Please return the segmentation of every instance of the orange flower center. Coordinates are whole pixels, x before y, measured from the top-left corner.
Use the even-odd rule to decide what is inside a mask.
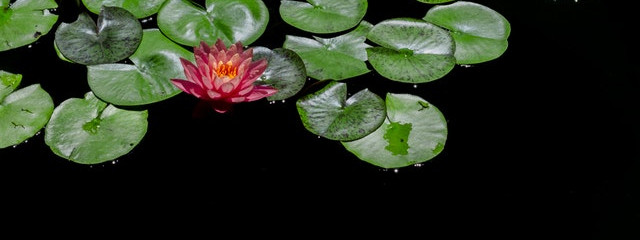
[[[220,61],[219,60],[217,68],[215,70],[216,75],[220,78],[227,77],[232,80],[237,74],[237,67],[234,67],[231,61],[226,62],[228,63],[222,63],[224,62]]]

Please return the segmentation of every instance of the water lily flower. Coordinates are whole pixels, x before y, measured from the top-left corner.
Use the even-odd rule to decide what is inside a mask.
[[[229,110],[235,103],[255,101],[275,94],[278,90],[271,86],[254,84],[255,82],[263,73],[267,67],[267,63],[266,59],[261,59],[253,62],[253,49],[251,48],[244,50],[241,41],[231,45],[227,48],[222,40],[218,39],[216,43],[210,46],[202,40],[200,46],[194,46],[195,64],[183,58],[180,59],[187,79],[171,79],[172,83],[183,91],[207,102],[218,112],[223,113]]]

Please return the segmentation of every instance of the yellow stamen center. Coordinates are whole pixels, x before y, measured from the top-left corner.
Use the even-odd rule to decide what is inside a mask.
[[[228,63],[222,63],[224,62],[220,61],[219,60],[217,68],[215,70],[216,75],[220,78],[226,77],[230,79],[233,79],[237,74],[237,67],[234,67],[231,61],[226,62]]]

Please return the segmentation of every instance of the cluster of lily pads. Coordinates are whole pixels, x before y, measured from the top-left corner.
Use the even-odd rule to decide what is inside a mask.
[[[510,23],[501,15],[488,7],[468,1],[438,0],[416,0],[425,3],[425,15],[421,20],[399,16],[373,24],[363,19],[368,8],[368,0],[281,0],[278,13],[285,23],[311,34],[322,34],[328,38],[287,35],[282,47],[273,49],[252,45],[265,31],[270,17],[268,9],[262,0],[207,0],[203,6],[188,0],[81,0],[88,12],[82,12],[73,23],[60,23],[55,32],[54,46],[61,60],[86,65],[89,90],[83,98],[68,99],[56,107],[47,92],[37,84],[18,89],[22,75],[0,70],[0,149],[15,145],[29,139],[44,128],[45,142],[57,156],[82,164],[95,164],[113,160],[131,151],[143,138],[147,130],[147,112],[128,109],[122,106],[143,106],[168,99],[182,92],[169,81],[174,78],[185,79],[180,58],[195,61],[190,48],[203,41],[211,44],[221,39],[227,46],[239,41],[254,49],[254,60],[266,58],[269,65],[258,82],[278,88],[278,93],[268,97],[268,102],[293,98],[301,91],[309,78],[325,83],[320,90],[305,94],[296,100],[296,107],[304,127],[310,132],[324,138],[341,142],[346,149],[362,160],[384,168],[399,168],[430,160],[443,150],[447,136],[446,120],[437,108],[421,97],[402,93],[388,93],[383,97],[365,89],[348,97],[347,80],[370,72],[366,62],[380,75],[390,80],[414,85],[441,79],[457,65],[476,64],[496,59],[507,50]],[[55,0],[0,0],[0,52],[26,46],[49,32],[59,19],[48,10],[58,8]],[[143,29],[140,20],[155,15],[158,27]],[[97,15],[97,23],[91,17]]]

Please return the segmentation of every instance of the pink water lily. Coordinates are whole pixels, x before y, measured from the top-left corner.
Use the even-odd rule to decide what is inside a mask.
[[[227,48],[222,40],[218,39],[216,43],[210,46],[203,41],[199,46],[194,47],[195,65],[191,62],[183,58],[180,59],[187,79],[171,79],[172,83],[183,91],[207,102],[218,112],[223,113],[229,110],[233,104],[243,102],[249,102],[261,99],[275,94],[278,90],[273,87],[266,85],[259,85],[254,83],[263,73],[267,66],[267,62],[264,58],[257,61],[253,61],[253,49],[251,48],[244,50],[241,41],[233,44]]]

